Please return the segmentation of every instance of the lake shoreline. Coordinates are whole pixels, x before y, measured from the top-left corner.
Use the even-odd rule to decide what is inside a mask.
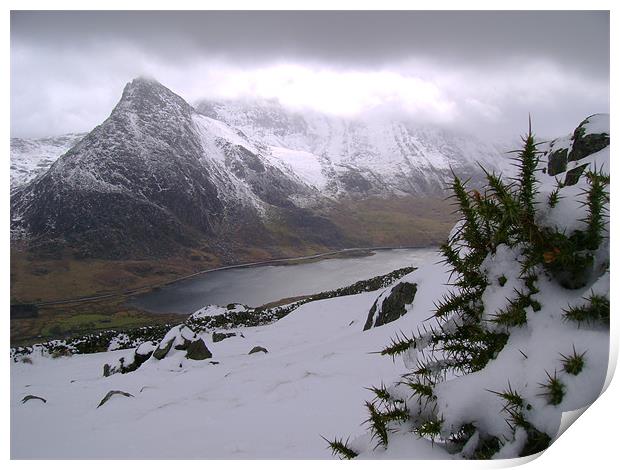
[[[189,314],[207,304],[227,305],[229,303],[244,303],[254,308],[293,297],[298,297],[315,293],[311,289],[323,290],[339,286],[339,282],[346,280],[352,282],[384,273],[384,269],[393,269],[402,267],[410,262],[418,265],[426,257],[436,253],[437,245],[421,247],[398,247],[354,248],[300,257],[255,262],[209,269],[189,275],[143,290],[125,298],[125,305],[152,313],[168,313]],[[404,258],[398,253],[405,252]],[[283,270],[268,268],[284,268]]]

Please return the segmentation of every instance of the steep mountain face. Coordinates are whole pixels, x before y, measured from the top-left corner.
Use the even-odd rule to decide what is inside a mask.
[[[370,228],[351,219],[351,207],[363,200],[383,201],[381,207],[401,196],[416,198],[443,198],[453,170],[476,182],[482,173],[477,162],[489,169],[502,169],[506,160],[497,147],[467,136],[390,120],[347,120],[309,112],[301,114],[286,110],[276,102],[200,102],[195,108],[158,82],[141,78],[128,83],[110,117],[86,135],[75,135],[39,142],[16,139],[12,140],[12,162],[26,161],[40,171],[21,172],[13,163],[12,215],[11,230],[13,240],[26,240],[28,245],[53,254],[67,246],[81,257],[120,259],[169,255],[185,247],[229,257],[238,249],[259,250],[265,254],[280,255],[284,246],[294,251],[387,243],[381,233],[410,230],[401,206],[384,224],[372,212],[359,214],[379,226]],[[422,244],[445,236],[430,214],[420,226]],[[415,244],[417,235],[398,241],[397,245]],[[51,154],[65,152],[52,164]],[[382,207],[381,215],[391,210]]]
[[[32,139],[16,138],[11,138],[10,143],[10,158],[11,162],[10,173],[10,182],[12,190],[25,184],[46,171],[58,157],[67,151],[83,138],[86,134],[76,134],[72,133],[59,136]]]
[[[232,128],[196,113],[184,100],[157,82],[137,78],[125,87],[121,99],[109,117],[55,162],[45,174],[15,191],[11,198],[13,236],[46,243],[54,241],[55,246],[66,244],[79,248],[83,256],[118,257],[141,255],[161,255],[173,251],[179,246],[195,246],[198,242],[207,243],[212,250],[238,240],[242,243],[250,239],[259,244],[268,245],[278,243],[264,227],[262,221],[271,212],[286,219],[298,217],[303,210],[293,204],[293,197],[312,197],[313,189],[274,166],[262,155],[263,149]],[[339,238],[337,230],[320,220],[311,230],[312,237],[323,242]]]
[[[451,180],[451,168],[466,177],[473,177],[475,183],[481,173],[477,162],[490,169],[506,169],[508,159],[502,153],[510,149],[479,140],[474,137],[402,121],[374,118],[351,120],[311,112],[297,113],[286,110],[275,100],[253,101],[205,101],[198,102],[196,108],[200,113],[233,126],[269,145],[273,156],[281,165],[290,167],[310,184],[315,185],[331,196],[364,195],[443,195],[445,187]]]

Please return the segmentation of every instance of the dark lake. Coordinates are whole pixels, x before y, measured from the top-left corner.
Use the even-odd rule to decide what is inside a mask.
[[[347,258],[324,259],[319,261],[293,265],[264,265],[242,268],[235,268],[206,273],[175,283],[157,290],[135,296],[127,303],[154,313],[169,313],[190,314],[208,304],[226,305],[233,302],[256,306],[289,297],[316,293],[349,285],[357,281],[388,273],[396,269],[408,266],[419,266],[424,263],[438,261],[437,248],[418,248],[416,249],[398,249],[373,251],[370,256]]]

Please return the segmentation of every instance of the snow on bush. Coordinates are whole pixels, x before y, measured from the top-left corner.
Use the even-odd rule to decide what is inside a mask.
[[[452,190],[461,218],[441,250],[450,281],[438,289],[444,278],[427,267],[403,279],[412,282],[421,280],[409,321],[414,333],[397,335],[381,354],[403,358],[404,369],[400,378],[390,385],[372,388],[376,399],[366,402],[368,434],[349,440],[336,439],[328,442],[334,454],[342,458],[418,458],[412,440],[424,438],[446,451],[446,458],[492,459],[525,456],[545,450],[557,436],[562,413],[590,405],[601,392],[606,375],[609,350],[609,146],[570,162],[567,170],[584,165],[583,172],[570,182],[562,175],[546,175],[544,159],[530,129],[517,156],[518,176],[510,179],[487,173],[487,187],[481,192],[468,189],[465,182],[455,175]],[[594,130],[609,138],[608,117],[592,116],[584,121],[569,140],[576,141]],[[435,303],[429,306],[427,291],[432,290]],[[555,148],[550,145],[545,156]]]

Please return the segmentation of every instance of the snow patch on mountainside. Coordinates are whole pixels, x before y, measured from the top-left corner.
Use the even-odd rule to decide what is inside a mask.
[[[446,130],[392,119],[366,118],[350,120],[309,111],[302,114],[288,110],[272,100],[240,100],[219,102],[201,101],[195,106],[199,113],[224,122],[273,147],[290,149],[315,155],[314,162],[320,158],[321,174],[328,179],[325,189],[333,196],[362,190],[383,194],[424,194],[441,189],[451,173],[450,168],[464,170],[469,174],[480,174],[479,163],[488,169],[506,173],[513,172],[506,152],[513,149],[511,144],[501,144]],[[292,168],[304,179],[303,172],[308,170],[306,160],[304,166]],[[314,163],[313,175],[318,175],[318,164]]]
[[[202,139],[205,150],[208,157],[224,162],[225,156],[218,142],[227,142],[232,145],[241,146],[254,153],[258,153],[256,146],[251,143],[241,132],[232,128],[224,123],[199,114],[194,114],[193,118],[196,124],[197,129]]]
[[[270,147],[271,153],[266,155],[269,161],[294,174],[307,184],[318,189],[322,189],[328,184],[328,178],[323,174],[321,158],[309,152],[289,149],[281,147],[275,147]]]
[[[20,138],[11,138],[10,153],[11,166],[10,167],[10,179],[11,189],[14,189],[25,184],[46,171],[51,165],[55,161],[63,154],[83,138],[86,134],[72,134],[50,137],[30,139]]]

